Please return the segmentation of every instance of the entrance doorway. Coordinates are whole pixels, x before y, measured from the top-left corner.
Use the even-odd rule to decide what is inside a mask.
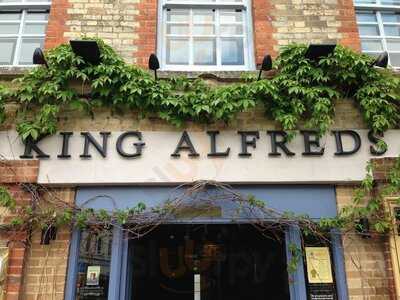
[[[257,300],[276,299],[285,300],[290,300],[284,237],[282,233],[274,232],[270,233],[271,238],[265,237],[251,225],[226,225],[193,224],[189,225],[161,225],[151,233],[140,239],[130,241],[130,255],[128,271],[128,291],[129,299],[138,300],[156,299],[161,300],[238,300],[248,299]]]

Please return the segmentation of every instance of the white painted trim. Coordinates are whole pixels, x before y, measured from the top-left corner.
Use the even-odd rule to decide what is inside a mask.
[[[19,24],[18,33],[14,34],[0,34],[0,38],[11,38],[16,39],[16,43],[14,51],[12,65],[0,65],[0,66],[5,67],[9,67],[16,66],[21,67],[27,65],[19,64],[18,62],[20,57],[22,44],[23,39],[40,39],[44,41],[46,34],[27,34],[23,33],[24,27],[33,24],[40,24],[47,25],[49,20],[33,20],[25,21],[26,17],[27,11],[31,9],[44,9],[49,10],[51,2],[27,2],[13,3],[0,3],[0,10],[19,9],[21,10],[21,18],[18,20],[0,20],[0,24]],[[29,24],[24,24],[26,22]]]
[[[241,3],[235,2],[200,2],[192,1],[186,2],[161,0],[158,4],[157,45],[157,56],[159,57],[161,70],[166,71],[248,71],[255,70],[255,54],[253,34],[252,11],[251,0],[245,0]],[[190,52],[189,65],[170,65],[166,64],[166,9],[169,8],[202,8],[209,7],[217,9],[220,8],[234,8],[243,10],[243,19],[244,29],[242,37],[243,37],[244,65],[236,65],[220,66],[220,43],[219,38],[216,39],[217,46],[216,44],[217,65],[208,66],[206,65],[192,66],[192,52]],[[193,37],[189,37],[189,44],[193,43]],[[216,18],[215,22],[219,22],[219,18]],[[218,32],[215,33],[218,36]]]

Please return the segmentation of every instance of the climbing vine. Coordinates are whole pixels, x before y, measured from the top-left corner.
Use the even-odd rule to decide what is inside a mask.
[[[16,129],[23,139],[31,138],[35,140],[43,136],[56,133],[57,127],[57,117],[63,109],[83,110],[89,113],[96,107],[108,107],[115,112],[130,110],[138,111],[142,116],[155,115],[177,126],[181,126],[188,121],[203,123],[209,123],[219,121],[229,122],[236,114],[253,108],[257,105],[264,105],[266,113],[270,118],[279,122],[284,130],[292,131],[300,126],[315,129],[321,134],[325,133],[333,122],[335,100],[343,98],[352,99],[359,107],[366,123],[376,134],[397,126],[400,116],[400,79],[391,72],[379,70],[371,67],[372,58],[359,54],[341,46],[337,47],[333,55],[316,61],[305,58],[306,45],[292,45],[283,49],[275,63],[276,74],[273,78],[257,81],[250,75],[242,82],[219,86],[211,86],[201,79],[191,80],[184,77],[174,77],[157,81],[146,71],[135,66],[126,64],[114,51],[101,40],[97,40],[101,51],[101,63],[97,65],[88,64],[80,57],[74,54],[69,45],[62,45],[47,52],[46,56],[49,68],[37,67],[17,80],[14,88],[0,87],[0,122],[5,118],[4,106],[7,101],[15,101],[20,105]],[[81,92],[73,87],[73,82],[81,84]]]
[[[88,64],[73,53],[69,45],[62,45],[46,52],[48,67],[36,67],[17,80],[12,87],[0,86],[0,124],[6,120],[6,104],[12,100],[18,104],[16,128],[22,139],[37,139],[56,132],[59,113],[66,109],[86,112],[90,115],[96,107],[107,107],[118,114],[132,109],[144,117],[154,115],[177,126],[183,126],[185,122],[210,123],[220,121],[229,122],[239,113],[261,105],[265,108],[266,116],[278,122],[284,130],[293,132],[300,127],[315,129],[322,135],[331,127],[335,116],[335,100],[348,99],[358,106],[366,124],[377,135],[389,129],[398,127],[400,119],[400,78],[390,71],[371,68],[372,58],[340,46],[328,57],[315,61],[305,58],[307,47],[303,45],[291,45],[283,48],[274,65],[274,77],[257,81],[252,75],[235,84],[211,86],[201,79],[192,80],[184,77],[173,77],[156,81],[147,71],[125,63],[114,51],[101,40],[97,40],[101,53],[101,63],[97,65]],[[110,211],[78,207],[64,202],[54,197],[42,205],[36,199],[32,206],[19,207],[5,188],[0,187],[0,205],[9,209],[15,215],[9,223],[1,225],[0,230],[25,230],[34,228],[42,230],[68,225],[79,228],[121,226],[138,238],[170,217],[188,213],[187,207],[179,197],[158,207],[147,208],[142,202],[127,210],[117,209]],[[374,193],[372,166],[368,165],[366,178],[356,192],[352,203],[342,209],[337,217],[315,221],[305,215],[295,215],[289,212],[278,212],[264,206],[264,202],[251,196],[244,197],[229,190],[228,186],[211,183],[225,192],[229,191],[240,208],[239,213],[252,213],[257,217],[253,225],[263,232],[272,226],[279,227],[294,223],[300,226],[304,234],[320,235],[322,239],[330,228],[335,228],[344,231],[361,225],[356,221],[366,216],[372,223],[372,230],[378,233],[385,233],[391,228],[392,224],[382,209],[384,197],[400,192],[400,158],[389,173],[388,184],[378,193]],[[294,258],[287,266],[294,271],[300,258],[295,247],[290,250]],[[202,189],[211,182],[193,183],[194,188]],[[265,222],[266,215],[275,222]]]

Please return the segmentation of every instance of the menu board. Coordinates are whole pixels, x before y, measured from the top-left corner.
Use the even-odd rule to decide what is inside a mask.
[[[308,290],[308,298],[311,300],[337,300],[336,296],[332,271],[331,261],[329,247],[305,247],[306,260],[307,268]]]
[[[315,283],[333,283],[332,271],[331,264],[329,249],[328,247],[305,247],[307,268],[308,282],[312,284]]]

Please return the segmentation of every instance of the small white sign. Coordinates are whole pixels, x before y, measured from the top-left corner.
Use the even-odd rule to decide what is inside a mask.
[[[88,266],[87,271],[87,276],[86,285],[89,286],[98,286],[99,284],[100,270],[101,270],[100,266]]]

